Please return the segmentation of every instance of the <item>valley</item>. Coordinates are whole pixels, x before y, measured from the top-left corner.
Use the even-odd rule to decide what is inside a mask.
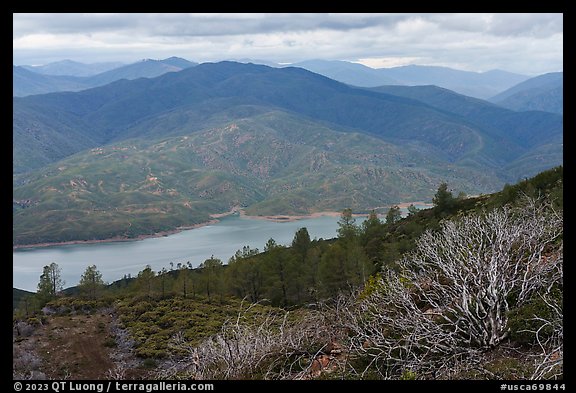
[[[64,279],[69,287],[76,285],[85,267],[80,261],[94,261],[99,267],[106,281],[111,282],[118,280],[127,274],[135,276],[144,266],[149,265],[158,271],[173,264],[190,262],[192,266],[196,267],[211,256],[227,261],[239,250],[246,246],[256,249],[263,250],[267,240],[273,238],[279,244],[288,245],[296,231],[302,227],[307,227],[311,237],[329,239],[336,236],[337,223],[340,213],[335,216],[323,216],[304,218],[295,221],[283,220],[279,222],[271,220],[251,219],[237,215],[220,218],[218,222],[192,229],[187,229],[174,233],[122,241],[111,239],[89,242],[81,241],[66,243],[50,243],[14,248],[13,253],[13,287],[32,291],[36,290],[37,278],[42,272],[42,267],[54,261],[65,269]],[[356,217],[360,223],[366,217]]]
[[[64,380],[128,380],[108,387],[169,386],[161,381],[176,381],[179,389],[201,380],[213,380],[217,390],[231,381],[394,381],[401,388],[424,381],[470,381],[492,390],[540,380],[563,391],[563,266],[563,13],[412,14],[106,13],[13,13],[12,246],[12,375],[14,387],[65,386]],[[27,380],[63,380],[55,385],[29,385]]]
[[[446,180],[454,190],[468,194],[484,194],[562,162],[562,116],[544,112],[516,112],[442,89],[394,86],[371,91],[347,86],[301,69],[223,62],[203,64],[150,79],[127,80],[80,92],[32,96],[14,99],[13,245],[138,238],[210,222],[210,216],[239,206],[249,215],[304,215],[347,208],[366,213],[377,207],[415,201],[430,201],[437,185]]]
[[[109,254],[121,258],[111,264],[125,277],[106,285],[101,277],[93,284],[86,280],[86,269],[79,284],[51,295],[40,289],[35,293],[15,290],[13,350],[15,378],[79,378],[212,379],[415,379],[498,379],[557,378],[561,375],[562,347],[551,347],[562,332],[562,325],[553,313],[562,302],[562,210],[563,171],[560,166],[490,195],[462,199],[437,192],[434,208],[410,212],[404,219],[387,214],[385,222],[372,215],[362,222],[355,221],[349,210],[342,213],[337,223],[330,216],[332,232],[336,226],[337,238],[311,239],[309,235],[318,233],[313,220],[277,223],[234,217],[247,226],[234,231],[243,245],[225,264],[213,254],[199,265],[171,259],[174,263],[142,267],[154,251],[163,256],[175,246],[160,247],[160,240],[141,255],[132,248],[126,255],[117,248]],[[470,344],[468,334],[456,334],[437,328],[438,322],[430,317],[430,308],[411,303],[414,290],[425,296],[440,290],[452,290],[457,286],[487,285],[477,281],[515,282],[507,277],[525,277],[529,273],[538,282],[536,292],[526,300],[501,301],[507,308],[510,337],[485,327],[481,330],[498,334],[498,345]],[[413,375],[399,369],[392,377],[371,363],[367,348],[384,364],[404,366],[406,360],[387,359],[388,346],[405,346],[392,337],[380,342],[381,324],[374,328],[364,315],[386,322],[384,332],[420,328],[424,338],[413,345],[435,345],[437,334],[451,336],[458,348],[447,347],[439,353],[426,351],[411,367]],[[413,275],[406,267],[419,262],[419,253],[438,252],[441,259],[432,261],[449,273],[449,264],[477,273],[474,283],[467,280],[440,283],[411,276],[409,284],[434,286],[429,290],[408,286],[397,279],[396,270]],[[80,267],[78,261],[96,261],[106,276],[107,258],[93,249],[84,257],[68,249],[69,263],[52,254],[43,261],[63,261],[56,268],[57,280],[70,280],[70,272]],[[478,267],[469,263],[476,255],[506,246],[501,274],[494,276],[482,268],[487,260],[478,257]],[[536,312],[553,321],[550,330],[534,336],[528,329],[541,324],[526,317]],[[231,236],[215,232],[204,235],[218,243],[207,247],[209,251],[221,250]],[[280,241],[267,240],[262,252],[250,247],[245,235],[261,239],[272,235]],[[268,228],[255,229],[266,223],[280,227],[295,224],[283,239]],[[196,229],[183,248],[197,251],[204,247],[189,241],[213,226]],[[463,350],[467,352],[454,363],[445,363],[444,352]],[[502,230],[494,245],[468,233],[482,233],[491,235]],[[450,324],[467,310],[456,308],[457,315],[434,312]],[[539,366],[553,353],[552,366],[542,371]],[[553,344],[540,345],[534,341],[545,335]],[[511,259],[524,271],[517,273],[510,267]],[[471,299],[484,297],[480,290],[470,292]],[[461,253],[461,240],[473,254]],[[535,246],[529,239],[545,239]],[[128,273],[131,269],[140,270],[137,275]],[[224,217],[221,224],[233,223]],[[15,259],[15,266],[26,267]],[[445,247],[446,240],[455,247]],[[445,252],[454,258],[444,259]],[[413,353],[422,354],[417,346]]]

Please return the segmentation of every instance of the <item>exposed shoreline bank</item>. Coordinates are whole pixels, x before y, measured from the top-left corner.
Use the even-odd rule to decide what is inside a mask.
[[[52,242],[17,245],[13,245],[13,250],[22,249],[42,248],[54,246],[72,245],[81,244],[88,244],[107,243],[137,241],[149,238],[156,238],[163,237],[178,233],[187,230],[199,228],[205,226],[214,224],[218,222],[218,220],[214,219],[206,222],[183,227],[176,228],[172,230],[158,232],[151,234],[143,234],[132,238],[120,237],[116,237],[104,239],[80,240],[76,240],[61,242]]]
[[[263,220],[277,222],[290,222],[327,216],[332,217],[338,217],[343,213],[331,211],[317,212],[304,215],[263,215],[261,216],[249,215],[242,209],[235,208],[227,212],[214,214],[210,215],[210,220],[205,222],[183,227],[176,228],[172,230],[158,232],[151,234],[143,234],[132,238],[116,237],[105,239],[83,240],[76,240],[61,242],[51,242],[17,245],[13,245],[13,251],[21,249],[48,248],[46,247],[69,245],[107,243],[118,242],[137,241],[152,238],[156,238],[163,237],[178,233],[186,230],[195,229],[218,223],[220,219],[236,214],[245,219],[258,220]],[[401,208],[406,208],[412,204],[429,205],[422,202],[409,202],[395,205]],[[358,214],[353,214],[353,217],[367,217],[368,213],[360,213]]]

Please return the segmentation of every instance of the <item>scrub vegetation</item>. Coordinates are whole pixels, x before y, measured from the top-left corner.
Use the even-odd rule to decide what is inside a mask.
[[[271,238],[263,250],[244,248],[226,262],[211,257],[195,269],[179,263],[154,272],[148,265],[137,275],[109,284],[103,284],[96,265],[88,266],[78,286],[62,290],[58,266],[46,266],[35,295],[19,293],[13,315],[14,378],[60,378],[279,379],[563,379],[563,167],[557,167],[491,194],[472,197],[454,196],[446,184],[439,185],[430,210],[411,209],[403,219],[393,207],[383,219],[373,212],[363,224],[357,225],[350,209],[343,210],[336,239],[311,240],[305,227],[296,231],[291,247],[280,246]]]

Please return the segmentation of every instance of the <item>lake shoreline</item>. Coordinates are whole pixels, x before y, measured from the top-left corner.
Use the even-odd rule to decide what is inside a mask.
[[[116,237],[105,239],[83,240],[76,240],[61,242],[50,242],[29,244],[17,245],[13,245],[13,251],[21,249],[25,249],[46,248],[56,246],[106,243],[138,241],[150,238],[158,238],[167,236],[191,229],[195,229],[218,223],[220,219],[236,214],[243,218],[253,220],[262,220],[276,222],[292,222],[307,219],[312,219],[326,216],[331,217],[339,217],[343,212],[326,211],[313,213],[302,215],[248,215],[243,209],[235,208],[227,212],[212,214],[209,216],[211,220],[193,225],[176,228],[172,230],[158,232],[151,234],[143,234],[133,238]],[[406,208],[412,204],[429,205],[422,202],[410,202],[394,205],[402,208]],[[353,217],[368,217],[367,213],[353,214]]]
[[[220,221],[214,219],[206,222],[183,227],[179,227],[172,230],[158,232],[151,234],[143,234],[132,238],[120,237],[116,237],[104,239],[80,240],[76,240],[60,242],[51,242],[17,245],[13,245],[13,251],[19,249],[24,249],[45,248],[53,246],[75,245],[82,244],[89,244],[108,243],[121,242],[138,241],[150,238],[156,238],[163,237],[178,233],[186,230],[195,229],[209,225],[215,224]]]
[[[138,241],[153,238],[158,238],[171,235],[192,229],[196,229],[218,223],[220,219],[236,214],[245,219],[262,220],[277,222],[291,222],[308,218],[315,218],[323,216],[338,216],[342,213],[334,212],[313,213],[309,215],[290,216],[286,215],[268,216],[257,216],[247,215],[242,209],[234,209],[227,212],[214,214],[210,215],[211,220],[205,222],[183,227],[179,227],[172,230],[158,232],[150,234],[143,234],[132,238],[120,237],[116,237],[104,239],[80,240],[75,240],[60,242],[50,242],[27,244],[17,245],[13,245],[13,251],[21,249],[27,249],[44,248],[68,245],[91,244],[108,243]]]

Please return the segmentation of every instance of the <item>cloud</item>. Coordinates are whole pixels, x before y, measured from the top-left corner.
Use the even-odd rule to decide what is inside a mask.
[[[161,58],[171,56],[180,56],[196,61],[215,61],[233,58],[259,58],[277,62],[294,62],[315,58],[348,60],[369,59],[384,59],[387,64],[402,63],[408,59],[432,65],[458,65],[466,69],[481,71],[496,68],[531,74],[560,70],[562,66],[563,14],[279,14],[248,14],[13,14],[13,55],[15,64],[37,64],[68,58],[85,62],[108,61],[135,61],[142,58]]]
[[[562,34],[563,30],[563,16],[560,14],[535,14],[521,13],[512,15],[500,14],[496,14],[491,18],[489,32],[495,35],[502,36],[519,36],[537,38],[544,38],[553,36],[557,34]]]
[[[37,33],[63,34],[89,31],[93,33],[115,30],[119,32],[136,32],[140,35],[151,37],[156,36],[210,36],[256,34],[307,31],[322,29],[347,31],[377,25],[396,23],[397,20],[409,17],[396,14],[379,15],[373,14],[212,14],[172,14],[168,13],[154,14],[142,14],[127,13],[123,14],[14,14],[14,37]]]

